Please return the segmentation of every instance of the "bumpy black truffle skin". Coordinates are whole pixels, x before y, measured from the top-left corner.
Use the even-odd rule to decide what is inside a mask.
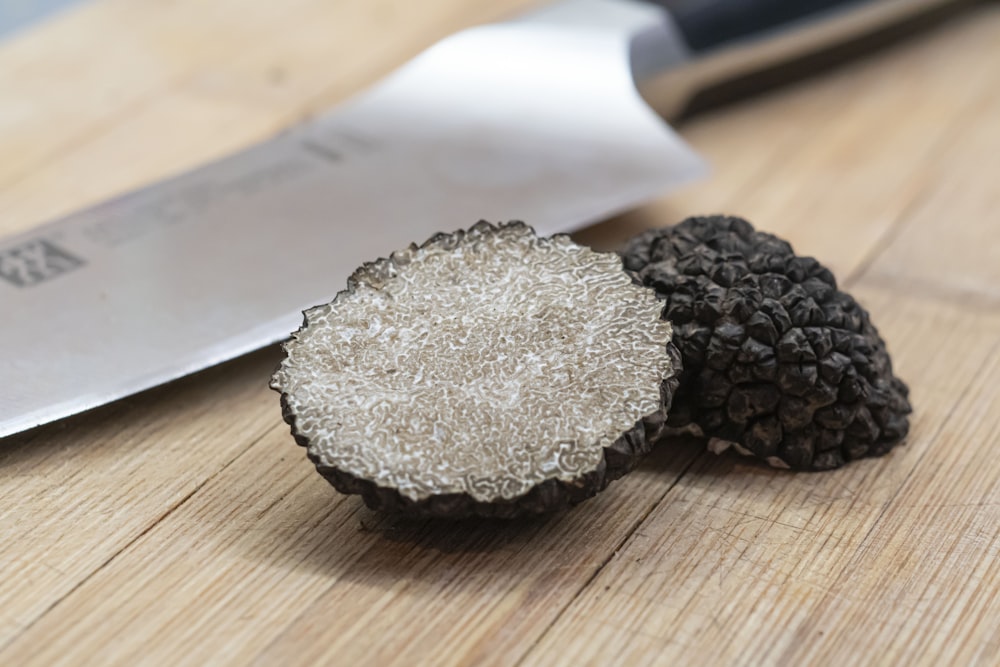
[[[867,313],[849,294],[838,290],[833,274],[813,258],[796,256],[790,244],[770,234],[755,231],[750,223],[734,216],[691,217],[672,227],[645,232],[631,240],[622,252],[625,267],[666,301],[662,316],[674,325],[674,340],[682,355],[683,370],[667,423],[674,428],[697,426],[705,436],[731,442],[774,465],[807,470],[829,470],[861,457],[883,455],[908,434],[908,387],[893,375],[890,355]]]

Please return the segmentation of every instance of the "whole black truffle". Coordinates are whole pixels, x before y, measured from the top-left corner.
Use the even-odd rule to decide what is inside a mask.
[[[632,468],[663,428],[679,365],[679,355],[671,343],[671,325],[660,318],[661,304],[653,292],[633,282],[614,253],[596,253],[563,237],[539,238],[521,222],[497,226],[481,222],[467,231],[439,235],[358,269],[332,303],[307,310],[303,326],[284,347],[287,356],[272,379],[272,387],[280,392],[284,419],[321,473],[341,492],[360,494],[370,507],[424,516],[509,516],[562,509],[592,496]]]
[[[890,357],[867,312],[848,294],[838,290],[833,274],[813,258],[797,256],[788,243],[768,233],[756,232],[750,223],[734,216],[691,217],[672,227],[646,232],[632,239],[622,252],[625,267],[665,300],[662,317],[674,325],[674,341],[682,355],[683,371],[668,422],[671,427],[694,427],[710,439],[710,448],[717,453],[731,445],[743,454],[752,454],[776,466],[814,470],[833,469],[859,457],[883,455],[908,434],[908,387],[893,375]]]

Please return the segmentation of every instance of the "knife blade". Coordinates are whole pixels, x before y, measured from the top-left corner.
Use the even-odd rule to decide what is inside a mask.
[[[684,2],[643,3],[630,0],[568,0],[507,23],[471,28],[439,42],[366,93],[323,116],[228,158],[0,241],[0,305],[14,315],[0,331],[0,437],[86,410],[282,340],[300,323],[302,309],[331,299],[357,264],[436,233],[467,226],[480,219],[529,221],[541,235],[568,231],[634,206],[705,174],[705,164],[645,102],[658,96],[660,109],[677,103],[686,93],[673,75],[694,70],[693,65],[780,41],[788,36],[859,19],[856,6],[879,7],[881,22],[891,2],[820,2],[808,13],[790,0],[760,28],[732,35],[732,19],[713,23]],[[730,10],[746,1],[728,0]]]

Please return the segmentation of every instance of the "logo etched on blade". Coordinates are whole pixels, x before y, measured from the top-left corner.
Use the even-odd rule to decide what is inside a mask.
[[[84,261],[44,239],[35,239],[14,247],[0,251],[0,278],[18,287],[31,287],[61,275],[84,265]]]

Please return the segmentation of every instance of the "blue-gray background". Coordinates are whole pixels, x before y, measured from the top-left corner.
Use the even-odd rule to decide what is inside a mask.
[[[28,26],[65,7],[81,2],[81,0],[0,0],[0,39],[7,37],[18,30]]]

